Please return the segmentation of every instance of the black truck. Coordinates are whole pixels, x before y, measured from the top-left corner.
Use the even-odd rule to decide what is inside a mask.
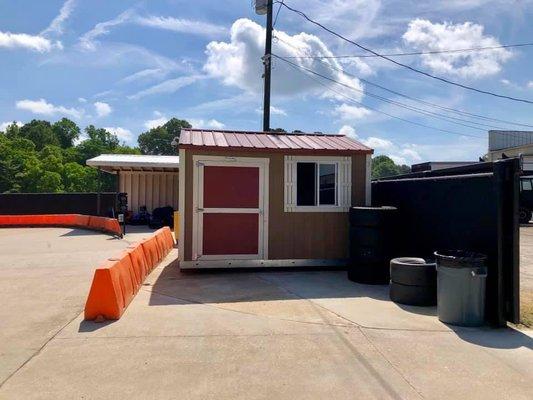
[[[519,201],[520,205],[519,212],[519,219],[520,223],[524,224],[529,222],[532,218],[533,206],[533,176],[520,177],[520,194]]]

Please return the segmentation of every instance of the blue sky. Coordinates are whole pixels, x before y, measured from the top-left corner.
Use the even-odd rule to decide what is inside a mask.
[[[135,145],[138,134],[173,117],[188,119],[196,127],[260,131],[262,102],[261,55],[264,45],[264,17],[255,15],[249,0],[197,1],[159,0],[142,1],[64,0],[0,0],[0,127],[10,121],[26,122],[34,118],[57,120],[64,116],[73,119],[82,127],[90,124],[111,129],[126,143]],[[461,119],[466,117],[444,112],[368,85],[363,79],[421,100],[493,118],[533,125],[533,106],[478,94],[432,80],[374,58],[333,60],[301,58],[306,55],[363,54],[361,50],[310,24],[286,9],[282,9],[277,20],[273,52],[298,64],[345,84],[339,86],[296,70],[279,59],[273,62],[272,127],[349,134],[399,162],[411,163],[429,160],[459,160],[476,159],[487,151],[486,126],[476,125],[474,129],[438,119],[377,100],[370,95],[376,94],[412,107]],[[456,0],[441,2],[358,0],[285,0],[288,4],[344,35],[382,53],[456,49],[533,42],[533,0]],[[483,89],[521,98],[533,99],[533,46],[509,50],[499,49],[480,52],[401,57],[397,60],[442,77]],[[466,118],[471,121],[503,128],[522,129],[508,123]],[[446,133],[387,117],[383,112],[424,125],[456,133]]]

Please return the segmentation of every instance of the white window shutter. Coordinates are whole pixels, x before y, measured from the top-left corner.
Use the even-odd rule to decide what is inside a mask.
[[[352,187],[351,176],[351,157],[344,157],[342,161],[339,164],[339,174],[338,181],[340,194],[339,199],[339,206],[347,208],[351,206],[351,191]]]
[[[285,171],[284,178],[285,182],[284,189],[285,212],[289,212],[292,211],[295,204],[295,200],[296,196],[295,192],[296,170],[296,166],[292,156],[285,156]]]

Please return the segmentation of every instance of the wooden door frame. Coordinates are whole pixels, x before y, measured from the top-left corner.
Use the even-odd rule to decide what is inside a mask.
[[[268,259],[268,221],[269,199],[269,158],[236,157],[193,155],[193,200],[192,259],[193,261],[204,260],[226,260],[230,259],[241,260]],[[203,199],[203,175],[202,171],[204,166],[214,166],[255,167],[259,168],[259,212],[258,255],[202,255],[203,239],[203,227],[202,218],[199,218],[199,214],[200,199]],[[223,212],[230,212],[226,209],[217,209]]]

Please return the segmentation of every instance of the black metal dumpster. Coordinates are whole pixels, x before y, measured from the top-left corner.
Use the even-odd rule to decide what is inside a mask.
[[[348,278],[353,281],[361,283],[372,284],[388,284],[390,277],[390,269],[389,265],[390,259],[394,257],[394,251],[396,219],[397,209],[394,207],[352,207],[349,214],[350,222],[350,262],[348,268]]]
[[[437,267],[437,311],[439,320],[446,323],[463,326],[479,326],[484,324],[485,316],[485,292],[487,272],[486,262],[487,256],[478,253],[456,250],[435,252]]]

